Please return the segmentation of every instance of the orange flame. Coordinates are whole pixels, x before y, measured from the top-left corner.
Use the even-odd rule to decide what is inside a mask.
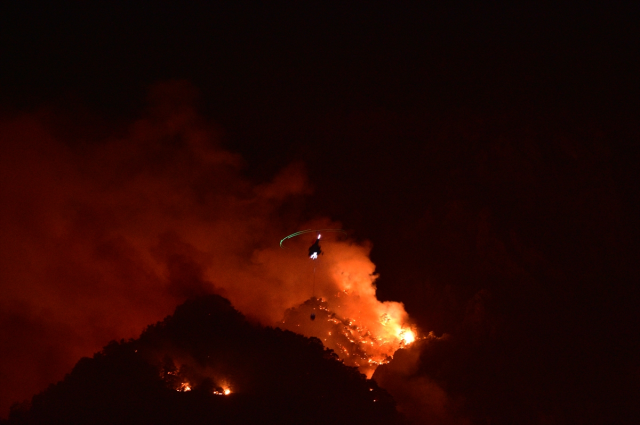
[[[411,345],[417,338],[417,331],[411,323],[402,303],[390,301],[382,302],[377,299],[375,283],[376,277],[375,266],[369,258],[370,246],[346,241],[325,241],[326,255],[320,260],[316,260],[315,277],[312,270],[306,271],[304,266],[298,266],[297,259],[289,257],[299,271],[299,279],[302,283],[306,274],[307,279],[316,279],[315,290],[322,298],[312,297],[287,310],[284,320],[280,322],[280,326],[304,335],[318,337],[326,347],[333,349],[346,364],[357,367],[370,378],[378,365],[387,363],[398,349]],[[302,241],[297,245],[290,243],[290,251],[303,251]],[[318,319],[311,320],[311,314]]]
[[[191,387],[190,384],[185,382],[186,383],[181,383],[177,390],[177,391],[182,392],[186,392],[191,391]]]

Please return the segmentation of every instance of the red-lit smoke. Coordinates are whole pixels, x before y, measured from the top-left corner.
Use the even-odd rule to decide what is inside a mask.
[[[158,85],[151,93],[151,105],[145,114],[117,136],[65,138],[69,132],[48,113],[17,116],[0,120],[1,153],[0,158],[0,276],[3,295],[0,299],[1,354],[0,363],[0,416],[5,416],[10,403],[27,398],[63,376],[81,356],[91,355],[110,340],[137,336],[145,327],[171,313],[174,307],[188,296],[216,292],[228,298],[237,309],[269,326],[281,320],[285,311],[311,298],[311,267],[301,240],[293,243],[288,251],[278,248],[279,238],[300,228],[339,226],[324,218],[301,224],[296,211],[289,208],[290,200],[310,193],[302,164],[293,164],[280,171],[271,181],[257,184],[242,176],[243,159],[220,147],[215,129],[204,123],[191,107],[192,89],[182,82]],[[317,271],[316,294],[329,300],[335,313],[358,322],[392,342],[384,353],[392,354],[402,341],[401,330],[409,325],[402,303],[381,303],[375,298],[374,267],[368,257],[370,247],[346,241],[329,243]]]

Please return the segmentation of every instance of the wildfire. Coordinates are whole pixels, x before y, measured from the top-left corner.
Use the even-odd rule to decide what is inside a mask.
[[[325,346],[332,349],[342,360],[347,365],[358,367],[362,373],[370,377],[378,366],[389,362],[396,350],[411,345],[416,339],[416,332],[400,321],[402,317],[394,316],[393,312],[381,314],[377,321],[367,325],[351,318],[344,318],[331,311],[327,301],[316,298],[312,298],[297,308],[288,310],[285,316],[285,320],[281,322],[281,326],[309,336],[321,337]],[[310,323],[308,316],[309,311],[313,311],[317,316],[317,320]]]
[[[182,392],[186,392],[191,391],[191,387],[189,383],[183,382],[185,383],[181,383],[177,390],[177,391]]]
[[[369,257],[371,246],[367,241],[362,243],[338,238],[329,238],[323,246],[326,251],[320,251],[320,234],[308,251],[314,262],[300,254],[306,250],[312,237],[291,238],[316,231],[306,230],[291,235],[280,241],[289,240],[289,251],[273,248],[269,248],[256,253],[257,264],[273,264],[273,281],[281,286],[276,297],[287,310],[273,321],[280,327],[310,337],[316,337],[328,348],[334,351],[346,365],[358,367],[361,372],[371,378],[378,366],[389,362],[397,350],[409,347],[421,338],[401,302],[378,300],[376,296],[376,267]],[[308,224],[309,228],[336,228],[341,227],[334,223]],[[299,304],[311,294],[312,298]]]
[[[399,332],[399,336],[404,346],[412,344],[415,340],[416,338],[414,332],[409,329],[403,329]]]
[[[231,387],[233,386],[225,376],[219,372],[215,373],[211,370],[206,368],[204,369],[195,368],[189,364],[180,364],[182,361],[178,360],[179,363],[177,368],[175,361],[167,355],[163,358],[163,363],[159,371],[161,377],[169,387],[179,392],[189,392],[193,390],[197,391],[210,385],[214,385],[211,391],[214,395],[222,395],[226,396],[232,394]]]

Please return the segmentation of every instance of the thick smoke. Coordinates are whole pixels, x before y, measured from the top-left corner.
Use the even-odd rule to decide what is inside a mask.
[[[0,274],[3,296],[0,302],[0,328],[3,334],[0,364],[0,415],[5,416],[10,403],[24,399],[62,377],[80,357],[95,352],[109,340],[136,337],[145,326],[164,317],[186,297],[216,292],[228,298],[238,310],[268,326],[282,319],[285,311],[311,298],[309,261],[296,242],[286,251],[276,245],[280,237],[300,228],[340,226],[325,219],[303,222],[295,208],[295,199],[310,193],[302,164],[293,164],[280,171],[270,182],[255,184],[242,175],[242,158],[219,147],[217,130],[203,122],[193,110],[193,89],[186,83],[164,83],[153,88],[147,113],[120,133],[115,130],[103,137],[77,136],[48,113],[18,116],[0,121],[1,152],[0,159],[1,233]],[[382,314],[388,314],[396,327],[402,327],[408,319],[401,303],[379,303],[375,296],[373,265],[368,257],[370,247],[336,240],[319,263],[316,294],[334,300],[342,293],[345,302],[334,303],[339,314],[377,327]]]
[[[397,353],[392,362],[379,368],[375,374],[375,380],[389,389],[399,401],[398,407],[412,422],[429,424],[436,423],[463,423],[452,420],[449,411],[451,402],[444,390],[425,376],[416,376],[419,367],[421,350],[428,341],[424,341],[402,350]]]

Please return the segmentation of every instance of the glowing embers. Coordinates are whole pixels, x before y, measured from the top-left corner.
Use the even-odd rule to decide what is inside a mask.
[[[318,258],[318,254],[317,252],[313,252],[310,256],[310,259],[314,260]]]
[[[228,387],[226,388],[218,387],[211,392],[215,395],[227,396],[231,394],[233,392]],[[192,385],[186,382],[182,382],[175,391],[182,392],[188,392],[192,391]]]
[[[215,395],[227,396],[231,394],[233,385],[223,372],[209,367],[204,367],[191,361],[186,362],[177,367],[172,359],[166,354],[160,367],[160,375],[168,387],[178,392],[209,393]]]
[[[214,387],[213,393],[214,395],[227,396],[231,394],[232,393],[231,389],[231,385],[229,383],[226,379],[224,379],[218,383],[221,385],[215,388]]]

